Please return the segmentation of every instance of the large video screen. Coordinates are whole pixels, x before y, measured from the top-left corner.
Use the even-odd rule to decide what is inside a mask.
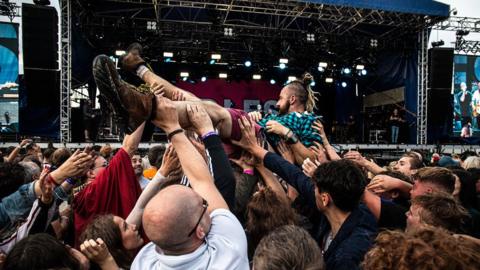
[[[455,136],[468,137],[467,134],[471,131],[476,137],[480,132],[480,56],[464,55],[455,55],[454,60],[454,90],[453,88],[454,102],[454,126],[453,130]]]
[[[0,132],[5,133],[14,133],[18,132],[18,100],[19,96],[18,92],[19,88],[19,82],[18,35],[18,25],[10,23],[0,23]]]

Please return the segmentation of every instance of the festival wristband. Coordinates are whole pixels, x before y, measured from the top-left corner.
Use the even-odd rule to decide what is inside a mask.
[[[175,135],[183,132],[183,129],[179,128],[180,129],[177,129],[168,134],[167,137],[168,140],[171,141],[172,137]]]
[[[200,139],[204,140],[210,136],[215,135],[217,135],[217,132],[213,131],[209,131],[211,132],[208,132],[200,137],[202,138]]]
[[[252,169],[244,169],[243,172],[244,174],[253,175],[254,175],[254,170]]]

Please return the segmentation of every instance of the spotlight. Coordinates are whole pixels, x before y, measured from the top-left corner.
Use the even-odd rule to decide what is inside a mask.
[[[347,83],[346,82],[342,82],[341,85],[344,89],[345,88],[347,87]]]
[[[188,78],[187,77],[183,77],[182,79],[183,81],[187,81]]]
[[[260,80],[261,79],[261,75],[259,74],[255,74],[251,77],[255,80]]]
[[[297,80],[297,77],[293,76],[288,76],[288,81],[291,82]]]
[[[216,60],[220,60],[221,58],[221,54],[212,54],[211,57],[211,59]]]
[[[244,62],[245,67],[250,67],[252,65],[251,61],[248,60]]]
[[[333,78],[326,78],[325,81],[327,83],[332,83],[333,82]]]
[[[328,65],[328,63],[324,62],[319,62],[319,67],[326,68]]]
[[[157,22],[155,21],[148,21],[147,24],[147,30],[153,31],[157,30]]]
[[[315,81],[312,81],[310,84],[310,86],[314,87],[316,85]]]
[[[272,85],[276,83],[277,82],[273,79],[271,79],[270,81],[270,85],[271,83]]]
[[[211,59],[209,62],[210,65],[213,65],[217,62],[213,59]]]
[[[364,69],[364,65],[359,65],[361,64],[357,65],[356,64],[356,69],[359,70],[363,70]]]
[[[183,78],[189,77],[189,73],[187,72],[180,72],[180,77],[185,77]]]
[[[173,56],[173,52],[163,52],[163,57],[170,58],[174,57]]]
[[[378,47],[378,40],[376,39],[371,39],[370,42],[370,47],[374,48]]]
[[[121,56],[127,53],[125,52],[127,51],[121,50],[116,50],[115,53],[116,56]]]
[[[172,62],[172,59],[168,57],[169,58],[165,58],[164,61],[165,63],[169,63]]]
[[[439,40],[441,41],[431,42],[432,47],[434,48],[442,46],[445,44],[443,40]]]
[[[286,58],[280,58],[279,61],[280,64],[284,63],[282,64],[288,64],[288,61],[290,61]]]
[[[224,36],[233,36],[233,29],[228,27],[224,28]]]
[[[201,76],[201,81],[204,82],[208,79],[204,76],[202,78]]]
[[[307,42],[313,42],[311,43],[315,42],[315,34],[313,34],[307,33]]]
[[[344,74],[350,74],[351,72],[350,68],[344,68],[343,71]]]
[[[228,77],[227,73],[219,73],[219,78],[223,78],[224,79]]]
[[[361,73],[363,76],[367,75],[367,70],[365,69],[364,68],[361,72]]]
[[[279,66],[280,69],[285,69],[286,68],[286,64],[284,63],[280,63]]]
[[[319,66],[318,69],[319,72],[324,72],[325,70],[323,67]]]

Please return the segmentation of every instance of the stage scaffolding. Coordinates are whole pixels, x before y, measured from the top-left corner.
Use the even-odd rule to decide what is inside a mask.
[[[72,62],[72,57],[71,52],[72,48],[71,41],[71,0],[60,0],[61,18],[61,67],[60,71],[61,75],[60,96],[60,143],[67,143],[71,141],[71,124],[70,126],[71,116],[70,95],[72,78],[71,74]]]
[[[427,143],[427,122],[428,116],[427,114],[428,98],[428,48],[429,32],[430,32],[428,28],[421,30],[418,34],[418,57],[417,92],[417,144],[422,144],[422,145]]]

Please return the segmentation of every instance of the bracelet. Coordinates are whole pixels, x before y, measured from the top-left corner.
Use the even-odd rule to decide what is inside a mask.
[[[180,128],[178,129],[177,129],[168,134],[167,137],[168,140],[171,141],[172,137],[177,134],[180,133],[184,132],[182,131],[184,130]]]
[[[217,132],[213,131],[209,131],[211,132],[208,132],[200,137],[202,138],[200,139],[204,140],[210,136],[215,135],[217,135]]]
[[[244,169],[243,172],[244,174],[253,175],[254,175],[254,170],[252,169]]]
[[[285,139],[288,139],[288,135],[293,132],[291,130],[290,128],[288,131],[284,136]]]

